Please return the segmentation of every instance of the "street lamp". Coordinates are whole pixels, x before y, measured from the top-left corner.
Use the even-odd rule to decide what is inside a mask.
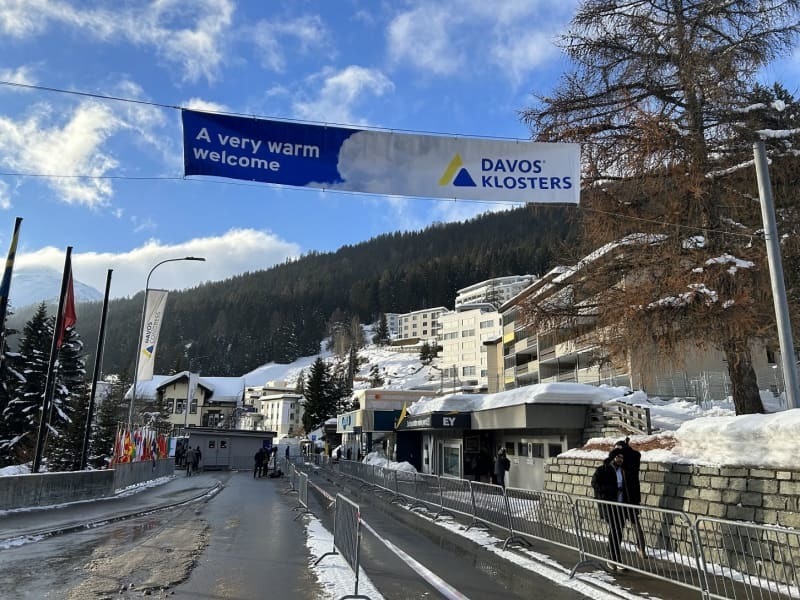
[[[147,277],[142,310],[141,320],[136,350],[134,377],[130,403],[129,405],[128,426],[132,427],[132,420],[134,405],[136,398],[136,391],[138,376],[138,370],[141,351],[142,337],[143,332],[149,287],[150,278],[157,267],[168,262],[183,261],[205,261],[206,259],[202,257],[187,256],[186,257],[166,259],[153,266]]]

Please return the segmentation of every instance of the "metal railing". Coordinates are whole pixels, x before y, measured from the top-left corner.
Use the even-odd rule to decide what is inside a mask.
[[[386,474],[390,469],[349,461],[327,466],[332,474],[350,478],[359,483],[387,491],[395,499],[407,500],[410,510],[423,509],[431,513],[434,520],[444,516],[460,515],[470,520],[468,527],[483,525],[503,530],[505,537],[502,548],[512,544],[530,545],[529,540],[539,540],[578,552],[579,559],[572,571],[573,576],[582,566],[599,564],[613,568],[628,569],[699,592],[704,599],[736,599],[800,600],[800,530],[701,517],[695,519],[680,511],[608,502],[587,497],[573,497],[565,493],[508,488],[477,482],[396,470],[393,477]]]

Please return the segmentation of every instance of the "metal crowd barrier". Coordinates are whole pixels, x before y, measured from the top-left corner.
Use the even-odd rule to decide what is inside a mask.
[[[298,489],[297,487],[299,505],[292,509],[295,510],[300,511],[294,520],[296,520],[304,514],[309,513],[308,498],[308,475],[304,472],[298,472]]]
[[[355,575],[354,594],[346,595],[341,598],[363,598],[369,600],[369,596],[359,595],[358,591],[360,562],[360,507],[341,494],[337,494],[335,502],[334,527],[334,549],[330,552],[326,552],[317,559],[314,564],[318,564],[325,556],[340,554],[352,569]]]
[[[434,513],[433,519],[456,513],[471,519],[468,528],[481,524],[508,532],[502,548],[514,543],[528,544],[527,539],[542,541],[579,552],[579,561],[572,571],[573,575],[583,566],[600,563],[611,568],[628,569],[699,592],[702,598],[725,599],[800,600],[800,531],[770,526],[708,518],[693,519],[683,512],[644,506],[627,505],[555,492],[525,490],[412,472],[399,471],[343,460],[331,471],[391,494],[392,500],[408,501],[410,510],[423,508]]]

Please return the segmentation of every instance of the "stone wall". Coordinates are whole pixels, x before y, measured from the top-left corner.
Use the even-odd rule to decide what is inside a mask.
[[[800,470],[775,469],[759,467],[698,466],[673,463],[642,462],[640,476],[643,505],[685,512],[692,517],[707,517],[752,522],[800,529]],[[545,490],[562,492],[577,496],[594,496],[590,483],[592,475],[602,461],[595,459],[558,457],[549,461],[545,468]]]

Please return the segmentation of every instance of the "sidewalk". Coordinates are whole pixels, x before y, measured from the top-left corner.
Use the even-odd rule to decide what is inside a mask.
[[[111,498],[44,507],[34,507],[0,512],[0,545],[21,538],[56,535],[144,514],[189,502],[207,495],[216,494],[223,486],[218,474],[202,472],[187,478],[182,470],[176,470],[173,477],[123,491]]]

